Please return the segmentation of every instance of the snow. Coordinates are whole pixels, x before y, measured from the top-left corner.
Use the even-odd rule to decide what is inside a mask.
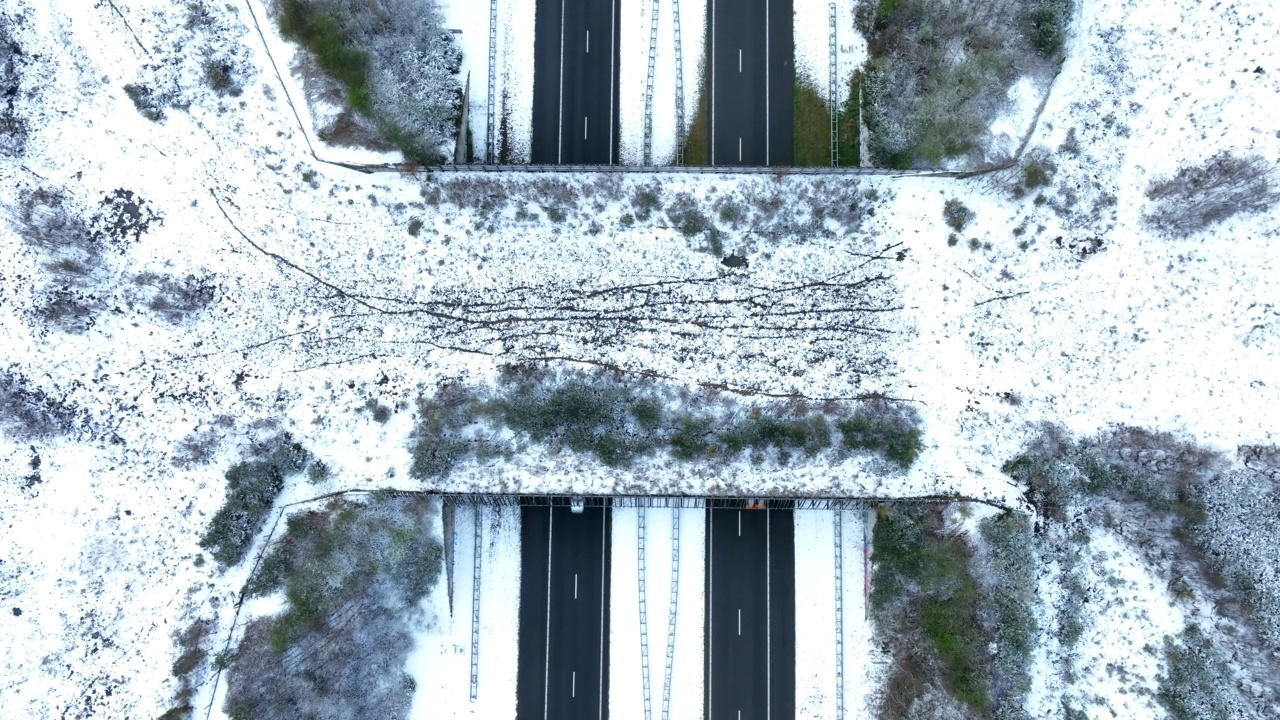
[[[1030,706],[1037,717],[1059,709],[1063,700],[1085,710],[1089,717],[1163,718],[1166,714],[1154,697],[1163,668],[1163,638],[1179,634],[1184,626],[1183,614],[1169,595],[1166,580],[1153,574],[1134,547],[1108,530],[1093,529],[1085,558],[1089,608],[1098,608],[1085,619],[1086,630],[1078,642],[1070,665],[1076,674],[1073,690],[1065,691],[1059,683],[1061,675],[1051,660],[1054,654],[1044,651],[1036,653]],[[1056,591],[1041,581],[1047,597],[1055,599]],[[1042,647],[1053,647],[1053,643],[1042,643]]]
[[[992,165],[1013,158],[1022,141],[1031,130],[1036,111],[1045,93],[1030,76],[1024,76],[1012,85],[1008,91],[1009,107],[1007,111],[993,122],[989,129],[991,139],[987,148],[985,160]]]
[[[520,508],[461,506],[456,507],[453,605],[450,614],[445,572],[441,574],[437,586],[428,599],[423,627],[417,636],[415,650],[408,660],[408,670],[418,687],[409,718],[472,717],[483,718],[514,717],[516,705],[520,578]],[[478,514],[482,527],[479,665],[476,700],[469,699],[474,545],[474,524]]]
[[[622,228],[630,189],[656,178],[627,178],[617,196],[589,195],[571,223],[525,223],[470,207],[424,204],[421,177],[362,174],[313,162],[248,18],[238,9],[255,75],[234,101],[205,94],[156,125],[140,117],[120,88],[136,80],[147,57],[108,4],[13,1],[7,12],[29,18],[13,31],[27,54],[47,59],[38,98],[26,104],[33,131],[25,157],[0,159],[0,203],[14,209],[26,188],[60,185],[87,208],[115,188],[129,188],[160,208],[165,222],[107,261],[98,282],[107,307],[83,335],[48,328],[34,313],[48,278],[42,258],[5,223],[0,241],[0,365],[85,412],[90,427],[53,439],[0,438],[4,494],[0,501],[0,592],[8,609],[0,635],[5,716],[159,716],[172,698],[173,635],[198,617],[218,618],[221,639],[246,571],[197,566],[198,540],[223,498],[223,474],[252,434],[275,422],[336,469],[320,488],[294,478],[287,498],[342,487],[433,488],[407,479],[407,409],[381,427],[356,409],[369,397],[409,401],[449,378],[491,379],[498,363],[553,356],[653,373],[685,388],[713,382],[751,391],[835,398],[877,391],[913,401],[925,419],[927,450],[905,478],[852,464],[823,468],[639,468],[627,476],[567,458],[459,476],[459,490],[687,487],[693,491],[915,494],[962,491],[1016,502],[1019,493],[998,470],[1040,421],[1056,421],[1084,434],[1118,422],[1188,434],[1218,448],[1275,443],[1280,291],[1280,215],[1237,217],[1208,234],[1180,239],[1153,236],[1140,221],[1147,183],[1226,149],[1280,159],[1280,140],[1265,122],[1280,86],[1273,50],[1280,34],[1268,0],[1237,0],[1214,6],[1190,0],[1084,2],[1065,63],[1030,144],[1053,151],[1075,130],[1084,155],[1062,161],[1054,184],[1079,190],[1079,207],[1065,215],[1009,197],[1006,176],[963,181],[917,178],[867,180],[881,195],[874,222],[844,237],[729,235],[726,248],[744,248],[752,267],[697,297],[731,296],[740,283],[772,288],[828,278],[846,269],[850,251],[900,241],[908,254],[891,268],[901,305],[887,349],[895,364],[881,374],[856,376],[843,369],[858,353],[802,327],[774,339],[750,339],[699,329],[692,311],[681,315],[686,341],[657,327],[547,336],[557,345],[461,343],[399,317],[358,317],[300,274],[261,253],[232,230],[213,197],[253,243],[347,289],[423,301],[460,287],[498,299],[544,298],[517,288],[600,288],[617,283],[718,276],[718,261],[660,221]],[[1100,618],[1085,645],[1116,636],[1141,640],[1110,650],[1148,687],[1152,664],[1131,654],[1179,625],[1162,594],[1122,546],[1098,546],[1129,589],[1115,597],[1149,614]],[[131,278],[144,271],[215,276],[219,300],[196,318],[173,326],[130,299]],[[533,2],[501,3],[503,82],[515,138],[528,137]],[[805,178],[659,177],[664,189],[720,198],[760,185],[791,194],[809,186]],[[115,2],[145,46],[152,50],[177,4],[162,0]],[[177,441],[222,417],[225,437],[208,463],[175,467]],[[991,251],[948,246],[940,208],[955,196],[978,215],[963,237],[991,242]],[[33,446],[42,457],[42,482],[26,494],[19,490]],[[500,667],[482,671],[481,693],[514,685]],[[1105,241],[1101,251],[1083,259],[1066,246],[1095,236]],[[1152,714],[1149,698],[1116,697],[1135,717]],[[502,648],[501,605],[481,646]],[[1035,244],[1021,251],[1009,230],[1025,221]],[[1113,696],[1122,684],[1103,670],[1096,681]],[[404,230],[413,215],[427,222],[417,239]],[[697,25],[697,9],[683,7],[687,36]],[[494,572],[511,552],[494,547]]]
[[[866,39],[854,28],[854,13],[858,4],[853,0],[793,0],[795,71],[809,82],[832,107],[838,108],[847,102],[852,75],[863,67],[868,58]],[[829,9],[832,4],[836,6],[836,93],[833,104],[830,89],[830,67],[831,63],[830,40],[831,31]]]
[[[661,717],[671,592],[672,554],[672,524],[675,513],[680,513],[680,543],[675,644],[670,701],[671,720],[694,720],[703,716],[703,647],[705,615],[705,510],[701,508],[615,507],[612,511],[610,598],[610,640],[609,717],[621,720],[646,720],[644,713],[644,688],[641,658],[639,593],[638,514],[644,512],[646,532],[645,555],[647,620],[650,676],[649,687],[653,718]]]

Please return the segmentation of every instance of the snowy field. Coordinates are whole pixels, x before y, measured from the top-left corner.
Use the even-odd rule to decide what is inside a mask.
[[[1215,448],[1275,443],[1280,339],[1280,214],[1234,217],[1210,235],[1158,237],[1142,222],[1147,184],[1225,150],[1280,159],[1280,139],[1268,118],[1280,89],[1277,18],[1270,0],[1201,3],[1194,0],[1087,0],[1031,147],[1055,151],[1074,133],[1081,154],[1060,156],[1054,185],[1079,199],[1066,211],[1011,197],[1006,176],[957,181],[914,178],[863,180],[879,193],[874,219],[846,235],[727,232],[726,250],[744,249],[751,268],[731,274],[661,217],[625,226],[631,192],[649,178],[628,178],[612,196],[574,179],[583,199],[565,224],[548,223],[526,177],[510,177],[517,200],[487,215],[479,202],[429,204],[422,194],[441,178],[362,174],[314,162],[243,3],[228,11],[251,71],[238,98],[204,92],[199,66],[179,72],[192,104],[157,123],[142,118],[121,88],[136,81],[175,29],[178,2],[134,0],[100,4],[8,1],[4,9],[28,64],[20,103],[32,126],[24,153],[0,159],[0,200],[11,219],[34,188],[57,188],[87,216],[104,196],[123,187],[144,198],[164,218],[85,276],[61,278],[11,221],[0,234],[0,367],[74,412],[68,432],[40,437],[0,435],[0,593],[7,609],[0,635],[0,714],[6,717],[156,717],[169,708],[175,633],[198,617],[215,618],[222,638],[244,570],[216,571],[197,543],[223,496],[223,473],[255,436],[286,428],[335,469],[324,488],[424,487],[408,478],[409,404],[379,425],[360,409],[369,398],[408,403],[446,378],[488,379],[500,363],[555,358],[574,365],[610,364],[689,387],[712,383],[744,391],[836,399],[876,391],[915,402],[925,420],[925,453],[905,478],[861,468],[761,468],[746,475],[689,472],[688,486],[730,493],[768,482],[783,491],[907,495],[956,491],[1019,502],[1020,491],[998,470],[1042,420],[1060,422],[1082,434],[1119,422],[1190,435]],[[746,289],[805,286],[849,270],[855,253],[897,242],[903,255],[888,265],[900,304],[885,351],[894,364],[878,373],[850,373],[863,351],[804,324],[764,337],[746,302],[730,306],[745,331],[709,329],[690,299],[740,301]],[[673,281],[678,327],[610,325],[590,334],[549,320],[522,336],[452,335],[419,317],[384,312],[379,299],[449,306],[465,296],[536,305],[566,288],[598,289],[655,280]],[[156,313],[135,280],[142,274],[209,277],[217,291],[211,305],[177,324]],[[759,187],[794,193],[810,187],[805,179],[662,177],[663,189],[716,200]],[[1135,630],[1120,616],[1114,628],[1156,635],[1178,626],[1169,599],[1121,551],[1116,570],[1155,619]],[[639,469],[625,479],[557,456],[567,473],[538,478],[538,490],[572,492],[583,476],[592,487],[642,483],[663,469]],[[94,308],[82,331],[64,331],[39,314],[55,289],[75,283],[72,292]],[[976,213],[959,246],[949,247],[941,207],[954,197]],[[527,469],[465,475],[477,490],[520,486]],[[532,99],[513,59],[502,78],[511,108]],[[181,443],[199,430],[213,438],[209,456],[187,463]],[[1146,698],[1131,697],[1130,718],[1161,717]],[[503,15],[512,38],[530,19]],[[306,497],[312,488],[289,487],[281,501]],[[405,230],[415,216],[425,221],[420,236]],[[462,656],[438,662],[456,676]],[[1010,232],[1025,227],[1026,250]]]

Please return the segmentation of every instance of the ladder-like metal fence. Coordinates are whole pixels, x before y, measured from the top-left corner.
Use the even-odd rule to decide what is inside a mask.
[[[658,23],[660,0],[651,0],[648,60],[644,101],[643,148],[644,165],[652,164],[652,126],[653,100],[657,46]]]
[[[675,166],[684,166],[684,153],[686,136],[685,121],[685,108],[683,62],[680,13],[680,0],[672,0],[672,14],[674,41],[674,54],[676,74],[676,151]]]
[[[496,57],[497,35],[497,0],[490,0],[490,14],[488,60],[488,77],[486,119],[486,148],[485,152],[486,162],[491,163],[497,162],[496,151]]]
[[[662,704],[662,720],[669,720],[677,617],[679,580],[680,538],[680,508],[675,508],[672,512],[672,561],[668,621],[667,642],[665,658],[664,677]]]
[[[645,510],[642,506],[637,513],[637,540],[640,640],[643,698],[644,720],[652,720],[647,612],[646,566],[645,558],[646,552],[646,515]]]
[[[838,126],[839,110],[838,104],[837,39],[837,12],[835,3],[830,3],[829,8],[829,89],[830,125],[830,148],[831,166],[835,167],[839,166],[838,147],[838,140],[839,130]]]
[[[478,676],[480,621],[481,571],[483,550],[482,537],[482,508],[478,504],[473,506],[474,535],[473,552],[472,621],[471,625],[470,688],[470,701],[475,702],[478,697]]]

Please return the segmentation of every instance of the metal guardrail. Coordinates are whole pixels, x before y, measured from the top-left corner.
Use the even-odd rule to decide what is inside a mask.
[[[837,79],[837,13],[835,3],[829,3],[829,98],[830,120],[830,155],[832,167],[838,167],[839,163],[838,152],[838,119],[839,115]]]
[[[476,702],[478,695],[478,678],[480,602],[481,574],[481,568],[483,549],[482,538],[481,505],[473,505],[474,535],[472,606],[470,698],[472,702]]]
[[[646,564],[646,513],[644,508],[639,508],[637,515],[637,539],[640,639],[644,720],[652,720],[647,611]]]
[[[685,132],[685,118],[683,60],[681,33],[680,10],[679,0],[672,0],[672,11],[676,76],[676,153],[675,164],[679,166],[684,166]]]
[[[938,495],[907,497],[852,496],[842,497],[817,496],[811,497],[718,497],[696,496],[595,495],[591,496],[578,496],[586,507],[636,507],[746,509],[750,507],[765,507],[782,510],[790,509],[813,510],[865,508],[868,503],[921,502],[947,503],[958,502],[976,502],[1003,509],[1017,509],[1001,503],[999,498],[983,498],[955,495]],[[426,494],[447,498],[459,503],[506,507],[528,506],[535,507],[569,507],[574,496],[564,495],[549,496],[494,493],[458,493],[431,491],[396,491],[403,495]]]
[[[489,34],[487,104],[486,113],[487,125],[485,161],[491,163],[496,162],[496,70],[497,18],[497,0],[490,0],[490,19]]]
[[[844,567],[843,558],[843,534],[842,523],[843,509],[835,509],[834,514],[835,585],[835,608],[836,674],[836,720],[844,720],[844,710],[845,682],[844,675],[843,574]]]
[[[676,507],[673,511],[672,538],[672,559],[667,642],[665,658],[664,677],[662,704],[662,720],[669,720],[675,643],[678,601],[680,543],[680,509]]]
[[[658,21],[660,0],[651,0],[648,59],[644,101],[643,144],[643,161],[646,166],[652,163],[652,134],[653,94],[654,90],[657,43]]]
[[[797,175],[866,175],[900,177],[934,177],[955,178],[972,176],[976,173],[946,170],[908,170],[862,167],[806,167],[682,166],[568,165],[477,164],[455,165],[409,166],[396,164],[363,166],[343,165],[351,169],[371,173],[377,172],[428,173],[440,172],[511,173],[567,173],[580,172],[603,173],[678,174],[763,175],[782,177]]]

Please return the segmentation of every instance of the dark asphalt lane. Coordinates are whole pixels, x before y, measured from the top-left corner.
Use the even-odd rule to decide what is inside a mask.
[[[709,720],[792,720],[794,716],[794,531],[792,511],[711,509],[707,510],[706,619],[705,717]]]
[[[708,24],[711,40],[708,44],[708,62],[711,70],[710,165],[785,166],[793,163],[794,44],[792,0],[708,0]]]
[[[617,100],[620,19],[616,0],[537,0],[535,12],[535,53],[533,115],[531,158],[532,164],[614,164],[619,144]]]
[[[589,508],[577,515],[565,507],[525,507],[522,511],[522,567],[517,702],[517,720],[605,720],[608,716],[608,589],[611,519],[608,508]]]

